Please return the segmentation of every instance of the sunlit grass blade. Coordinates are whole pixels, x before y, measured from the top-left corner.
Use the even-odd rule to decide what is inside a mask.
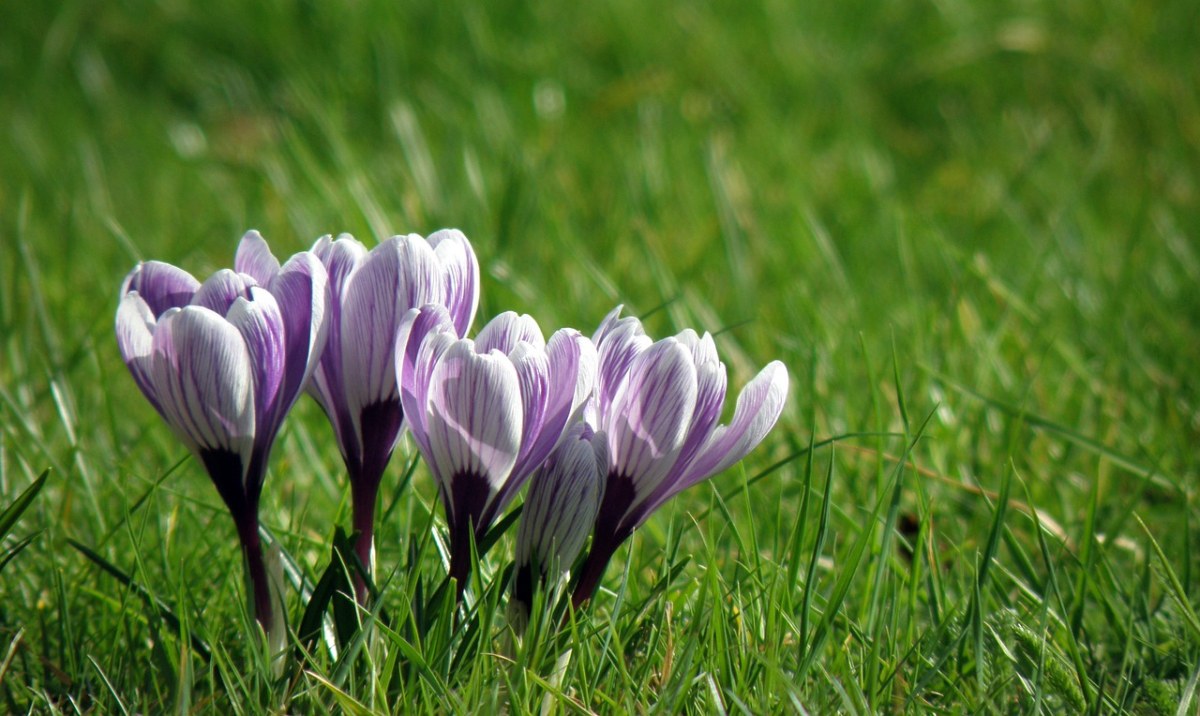
[[[343,712],[355,716],[373,716],[375,711],[335,684],[332,680],[313,672],[309,672],[309,676],[332,696],[339,709]]]
[[[1149,529],[1139,515],[1135,516],[1154,552],[1166,581],[1167,590],[1178,608],[1186,624],[1195,637],[1200,638],[1200,618],[1195,611],[1187,592],[1167,557]]]
[[[1198,683],[1200,683],[1200,664],[1197,664],[1186,684],[1181,695],[1175,716],[1186,716],[1191,713],[1195,713],[1192,709],[1192,704],[1196,695]]]
[[[130,712],[126,706],[120,695],[109,679],[107,675],[95,659],[89,656],[88,658],[89,662],[100,678],[108,693],[116,704],[120,712],[126,716],[129,716]]]

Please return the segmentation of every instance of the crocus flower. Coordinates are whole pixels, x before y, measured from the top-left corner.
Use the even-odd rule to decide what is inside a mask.
[[[726,371],[710,334],[699,336],[690,329],[654,343],[645,333],[638,318],[619,318],[621,306],[605,318],[594,337],[599,359],[597,383],[597,429],[608,435],[609,467],[604,495],[596,520],[591,547],[572,597],[577,607],[592,596],[614,551],[659,507],[675,495],[738,462],[763,439],[781,414],[788,387],[787,369],[779,361],[770,362],[740,393],[731,423],[718,426],[727,391]]]
[[[325,269],[313,253],[297,254],[265,280],[226,269],[217,272],[202,284],[181,268],[155,261],[141,263],[125,278],[115,322],[119,348],[138,386],[186,446],[200,459],[234,519],[246,562],[255,617],[273,639],[284,632],[274,617],[271,592],[258,533],[258,505],[270,452],[285,415],[300,394],[324,346],[328,298]],[[242,248],[263,241],[256,231],[243,237]]]
[[[542,466],[532,475],[517,535],[512,607],[514,626],[521,630],[529,612],[535,592],[543,586],[555,589],[582,549],[597,515],[608,469],[607,442],[605,433],[596,433],[589,424],[580,420],[571,427]]]
[[[309,383],[309,391],[321,405],[332,424],[351,482],[353,527],[359,534],[356,551],[364,566],[372,568],[374,515],[379,484],[403,428],[403,414],[395,374],[395,338],[400,322],[409,310],[433,302],[447,307],[456,336],[464,335],[473,319],[478,302],[479,268],[468,239],[458,230],[442,230],[424,238],[418,235],[394,236],[369,250],[347,233],[332,241],[329,235],[318,240],[312,250],[328,270],[330,290],[329,343]],[[265,242],[244,243],[237,262],[237,269],[265,279],[279,269]],[[367,597],[360,579],[357,588],[360,601]]]
[[[475,340],[459,338],[449,313],[441,306],[431,305],[409,312],[397,337],[397,373],[405,415],[414,438],[434,476],[446,510],[450,536],[450,575],[458,581],[460,594],[469,573],[471,539],[480,540],[497,514],[506,506],[529,475],[544,461],[592,391],[596,360],[594,347],[588,339],[573,329],[558,330],[547,342],[534,319],[509,312],[499,315],[481,330]]]

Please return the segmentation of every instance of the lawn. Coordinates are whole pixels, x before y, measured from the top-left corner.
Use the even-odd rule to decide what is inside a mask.
[[[1195,2],[647,3],[185,2],[62,2],[9,6],[0,25],[0,510],[33,494],[14,525],[0,517],[0,711],[48,713],[264,712],[557,713],[1194,713],[1200,706],[1200,460],[1200,63]],[[504,616],[515,528],[481,559],[468,610],[427,610],[446,571],[439,548],[447,527],[434,484],[411,439],[402,440],[381,487],[375,546],[381,594],[364,630],[339,644],[297,638],[282,668],[265,658],[245,596],[235,529],[205,473],[140,393],[118,353],[113,324],[122,277],[140,260],[163,259],[201,276],[231,264],[240,235],[255,227],[281,256],[308,249],[319,236],[349,231],[369,246],[395,233],[461,228],[478,254],[483,284],[477,325],[508,309],[590,334],[617,303],[660,338],[689,328],[714,333],[734,394],[772,359],[787,365],[791,388],[782,418],[746,460],[668,502],[618,553],[595,600],[565,620],[543,617],[518,641]],[[321,408],[304,396],[286,420],[268,469],[261,522],[293,564],[292,580],[310,590],[330,567],[336,530],[349,528],[351,503],[338,447]],[[305,614],[304,589],[287,595],[292,630]]]

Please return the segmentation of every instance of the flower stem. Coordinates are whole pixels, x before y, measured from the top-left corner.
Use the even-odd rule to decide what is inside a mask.
[[[451,556],[449,568],[449,576],[456,582],[455,595],[456,602],[461,602],[469,579],[471,563],[470,538],[469,534],[463,533],[456,538],[452,535],[451,544]]]
[[[379,480],[360,479],[367,476],[359,476],[359,479],[351,479],[353,510],[352,521],[354,530],[358,535],[355,546],[355,553],[369,576],[373,571],[373,532],[376,502]],[[366,579],[356,571],[353,577],[357,601],[361,605],[366,605],[369,595]]]
[[[608,564],[615,550],[609,549],[603,541],[597,541],[593,545],[582,568],[572,596],[572,606],[578,610],[593,597],[598,588]]]
[[[237,529],[247,570],[248,584],[255,618],[266,633],[270,634],[274,618],[269,581],[256,516],[252,513],[237,518]]]

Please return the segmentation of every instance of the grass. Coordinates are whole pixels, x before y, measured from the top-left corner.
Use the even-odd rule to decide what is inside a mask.
[[[13,8],[0,31],[0,512],[49,469],[49,478],[0,545],[0,711],[43,712],[532,712],[553,701],[560,712],[1193,713],[1200,674],[1200,557],[1197,553],[1200,311],[1200,97],[1193,3],[1035,2],[664,4],[617,1],[599,7],[524,3],[90,3],[71,0]],[[793,392],[776,432],[742,464],[674,500],[618,554],[596,603],[560,630],[548,620],[517,646],[505,631],[500,591],[480,588],[478,607],[462,624],[414,615],[444,573],[436,548],[444,522],[424,466],[399,490],[414,448],[405,444],[384,482],[377,539],[384,595],[373,635],[335,657],[321,642],[280,679],[250,639],[233,528],[208,480],[137,391],[118,355],[111,329],[120,279],[139,258],[161,258],[202,274],[229,263],[242,230],[258,227],[281,254],[303,249],[323,233],[349,231],[364,239],[459,226],[473,240],[484,270],[482,318],[510,308],[589,332],[613,304],[624,303],[660,337],[689,326],[713,332],[737,388],[773,357],[789,365]],[[329,566],[335,526],[349,524],[348,494],[330,429],[307,398],[288,419],[268,476],[263,522],[311,585]],[[511,551],[509,534],[480,563],[485,575],[501,575]],[[304,605],[292,592],[290,623],[297,629]]]

